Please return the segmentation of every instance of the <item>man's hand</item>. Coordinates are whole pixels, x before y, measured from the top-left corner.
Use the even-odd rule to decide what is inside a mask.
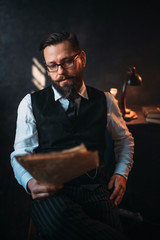
[[[120,203],[126,190],[126,180],[123,176],[118,174],[114,174],[111,178],[108,184],[108,188],[109,190],[113,189],[113,191],[110,197],[111,200],[114,200],[115,205],[121,204]]]
[[[29,180],[27,186],[28,188],[31,192],[32,198],[35,199],[42,199],[55,194],[58,190],[62,189],[64,187],[61,185],[46,184],[42,184],[38,182],[38,181],[33,178]]]

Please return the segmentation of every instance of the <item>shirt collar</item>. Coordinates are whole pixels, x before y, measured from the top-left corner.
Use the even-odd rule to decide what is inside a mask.
[[[88,99],[88,95],[86,87],[84,81],[83,81],[82,85],[78,93],[81,97]],[[54,93],[54,95],[55,101],[56,101],[62,98],[62,95],[55,89],[53,85],[52,84],[52,89]]]

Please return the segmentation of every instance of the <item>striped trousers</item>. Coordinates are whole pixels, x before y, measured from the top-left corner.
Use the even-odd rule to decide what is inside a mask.
[[[118,208],[114,204],[109,198],[109,193],[106,185],[102,185],[93,190],[88,189],[84,186],[70,185],[65,185],[63,189],[58,192],[54,195],[43,200],[32,200],[32,219],[40,234],[44,239],[49,240],[114,240],[123,240],[125,239],[121,232],[121,226],[119,218]]]

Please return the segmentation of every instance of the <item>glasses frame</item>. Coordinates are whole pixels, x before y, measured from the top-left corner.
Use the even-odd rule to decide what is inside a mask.
[[[60,65],[63,69],[67,69],[73,67],[75,61],[81,53],[82,51],[78,53],[77,53],[74,55],[68,58],[69,59],[73,62],[73,65],[68,67],[64,67],[63,64],[63,62],[59,64],[55,64],[56,67],[57,65],[57,70],[51,70],[51,71],[47,68],[51,67],[51,65],[47,65],[45,62],[45,66],[48,72],[57,72],[58,70],[58,68]]]

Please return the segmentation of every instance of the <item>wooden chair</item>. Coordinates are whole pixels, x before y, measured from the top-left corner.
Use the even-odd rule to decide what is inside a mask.
[[[32,218],[30,218],[29,227],[28,236],[28,240],[44,240],[44,238],[40,237],[38,234],[38,232],[32,220]]]

